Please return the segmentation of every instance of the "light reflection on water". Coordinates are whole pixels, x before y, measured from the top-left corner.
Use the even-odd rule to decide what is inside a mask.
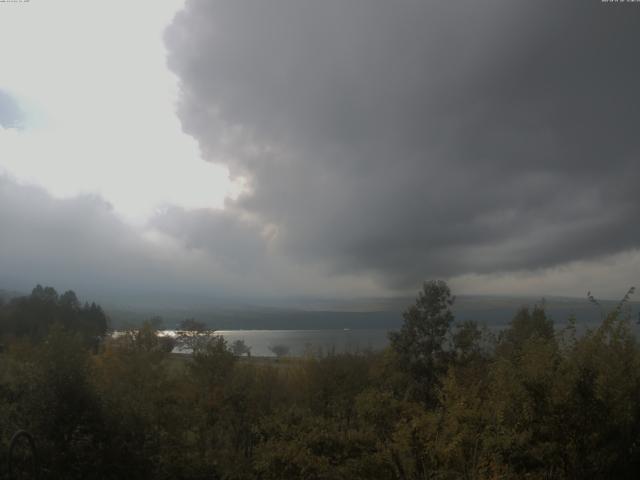
[[[326,329],[322,330],[216,330],[215,335],[223,335],[229,346],[237,340],[242,340],[251,350],[251,355],[256,356],[274,357],[275,355],[269,348],[276,345],[286,347],[290,350],[287,355],[294,356],[301,356],[306,354],[321,355],[332,353],[357,353],[367,351],[379,351],[388,346],[388,336],[389,329]],[[590,323],[577,324],[577,335],[585,334],[586,329],[594,329],[599,325],[594,322]],[[505,325],[489,325],[488,330],[495,338]],[[173,330],[160,330],[159,335],[177,336],[177,332]],[[559,334],[566,326],[566,322],[557,322],[555,326]],[[175,348],[173,352],[188,353],[191,350]],[[640,329],[639,325],[634,325],[636,334],[640,336]],[[123,333],[116,331],[111,334],[116,337]]]
[[[362,329],[350,330],[218,330],[214,334],[222,335],[230,346],[235,340],[243,340],[251,349],[251,356],[275,356],[268,348],[272,346],[281,345],[289,348],[289,356],[300,356],[306,353],[319,354],[325,354],[330,352],[341,353],[355,353],[370,350],[380,350],[386,347],[388,343],[387,334],[388,330],[380,329]],[[175,336],[176,332],[172,330],[163,330],[160,334]]]

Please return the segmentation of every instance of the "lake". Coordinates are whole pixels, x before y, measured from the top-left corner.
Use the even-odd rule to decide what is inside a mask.
[[[252,356],[275,356],[268,348],[272,346],[281,345],[289,348],[289,356],[301,356],[308,352],[314,354],[331,352],[340,353],[354,353],[366,350],[380,350],[388,346],[387,329],[335,329],[323,330],[219,330],[214,333],[223,336],[229,345],[238,340],[242,340],[250,347]],[[164,330],[162,334],[174,336],[175,332],[171,330]]]

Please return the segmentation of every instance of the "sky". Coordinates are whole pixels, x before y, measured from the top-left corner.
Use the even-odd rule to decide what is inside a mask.
[[[311,0],[181,0],[145,1],[32,0],[20,3],[0,3],[0,289],[27,289],[38,282],[89,294],[171,293],[242,299],[306,297],[340,298],[406,295],[417,291],[424,279],[447,279],[456,293],[479,294],[585,296],[588,289],[603,298],[619,298],[638,280],[640,269],[640,134],[639,3],[587,1],[463,0],[455,1]]]

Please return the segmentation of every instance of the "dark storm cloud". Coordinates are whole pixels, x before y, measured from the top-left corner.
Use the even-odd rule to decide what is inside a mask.
[[[0,175],[0,289],[27,291],[37,283],[54,286],[60,290],[71,288],[86,297],[129,298],[154,293],[181,303],[195,298],[201,301],[220,299],[281,297],[287,295],[342,291],[351,284],[328,281],[315,273],[288,266],[276,255],[268,255],[269,233],[250,219],[227,210],[186,210],[172,205],[159,212],[144,227],[131,225],[121,220],[108,203],[96,196],[84,195],[71,198],[55,198],[41,188],[20,184],[10,178]]]
[[[370,274],[398,287],[426,277],[532,269],[563,264],[639,247],[640,179],[640,66],[636,60],[640,29],[640,11],[633,5],[611,5],[593,1],[375,1],[234,1],[190,0],[165,33],[170,65],[181,79],[182,97],[179,110],[184,129],[198,140],[207,159],[222,162],[247,179],[252,190],[233,205],[276,229],[275,245],[292,259],[329,265],[334,272]],[[215,242],[215,228],[195,229],[192,243]]]
[[[247,292],[254,294],[259,291],[255,284],[238,274],[239,260],[245,252],[237,245],[232,259],[227,259],[224,247],[214,248],[210,245],[207,251],[186,251],[180,243],[180,232],[173,232],[174,227],[189,228],[189,215],[182,216],[179,209],[170,209],[156,220],[168,236],[157,239],[154,228],[143,231],[124,222],[116,215],[108,203],[96,196],[81,196],[63,199],[54,198],[40,188],[21,185],[6,177],[0,175],[0,288],[27,291],[37,283],[52,285],[61,290],[71,288],[86,295],[137,295],[147,293],[164,293],[200,295],[232,295],[240,291],[240,285]],[[217,232],[217,238],[232,239],[234,225],[245,225],[237,220],[230,221],[220,220],[218,224],[223,232]],[[253,267],[259,267],[256,253],[251,257],[245,254],[245,261],[255,260]],[[246,242],[252,230],[246,229],[242,240]],[[262,278],[259,272],[254,272],[258,285]],[[197,233],[188,229],[194,236],[191,242],[197,242]],[[208,228],[205,222],[197,228]],[[189,248],[198,249],[197,243]]]
[[[14,99],[14,98],[4,91],[0,90],[0,127],[9,128],[14,128],[20,126],[23,121],[23,114],[18,104]]]
[[[187,210],[175,206],[166,209],[154,217],[151,222],[154,227],[174,238],[181,240],[187,248],[204,250],[219,264],[227,271],[246,272],[254,271],[262,266],[264,257],[266,253],[266,240],[262,236],[259,227],[246,220],[242,220],[231,212],[220,210],[201,209],[195,210]]]

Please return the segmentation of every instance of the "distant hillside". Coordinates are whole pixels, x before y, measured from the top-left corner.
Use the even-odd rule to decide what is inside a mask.
[[[112,308],[106,307],[114,328],[137,324],[156,315],[163,318],[165,328],[173,328],[184,318],[193,318],[206,323],[217,330],[260,329],[308,330],[313,329],[398,329],[402,323],[402,312],[415,301],[411,298],[395,298],[336,302],[324,301],[302,303],[295,307],[249,306],[245,305],[218,307],[175,308],[165,307],[161,308],[143,307],[128,308],[120,306]],[[533,297],[467,296],[456,297],[454,312],[458,321],[471,320],[492,327],[505,326],[522,306],[533,306],[541,303],[542,299]],[[547,312],[559,324],[563,324],[573,314],[580,325],[593,325],[600,321],[602,315],[600,310],[586,299],[557,297],[544,300]],[[617,302],[601,301],[602,307],[606,312],[616,307]],[[629,305],[635,317],[640,310],[640,303],[632,301]]]
[[[220,330],[259,329],[274,330],[295,330],[340,329],[346,328],[355,329],[382,329],[397,328],[401,323],[401,315],[397,312],[384,311],[372,312],[326,311],[311,311],[265,308],[255,308],[253,309],[213,309],[175,310],[169,309],[159,310],[135,309],[137,310],[107,309],[113,328],[121,328],[126,326],[139,324],[146,319],[156,316],[162,317],[164,328],[174,328],[182,320],[186,318],[194,318],[207,324],[213,328]]]
[[[601,301],[602,311],[585,298],[555,297],[545,299],[529,297],[474,296],[459,296],[454,307],[457,320],[472,319],[491,326],[499,326],[506,325],[511,319],[517,310],[523,306],[544,305],[547,312],[557,324],[565,323],[571,316],[575,316],[578,323],[584,325],[592,325],[601,321],[603,313],[609,312],[617,306],[618,302],[614,301]],[[636,316],[640,308],[640,303],[631,301],[628,305],[632,311],[632,315]]]
[[[402,323],[402,312],[416,301],[414,297],[365,298],[346,300],[302,298],[278,300],[255,300],[255,304],[237,299],[158,295],[154,296],[134,296],[124,299],[86,297],[90,301],[95,300],[101,304],[110,318],[112,328],[116,329],[138,325],[145,320],[158,316],[162,317],[165,328],[174,328],[182,319],[194,318],[220,330],[260,329],[273,330],[360,329],[398,329]],[[543,301],[541,297],[508,296],[458,295],[453,310],[458,321],[473,320],[490,327],[500,327],[507,324],[519,308],[539,304]],[[598,324],[602,315],[601,311],[585,298],[559,297],[549,297],[544,300],[547,311],[557,324],[563,324],[572,314],[576,317],[579,324],[585,326]],[[5,301],[25,293],[0,289],[0,301]],[[604,311],[610,311],[618,304],[614,301],[602,300],[601,304]],[[629,302],[632,314],[636,319],[640,308],[640,302]]]

